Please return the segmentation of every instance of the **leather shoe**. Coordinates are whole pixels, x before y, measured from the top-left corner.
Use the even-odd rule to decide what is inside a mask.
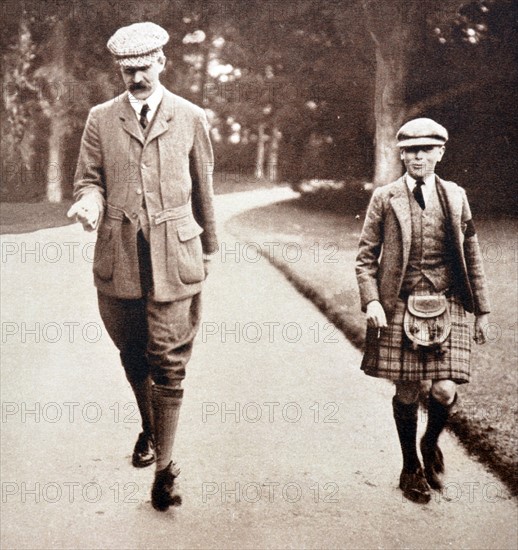
[[[132,465],[137,468],[141,468],[146,467],[152,464],[156,461],[156,454],[154,446],[153,436],[145,432],[141,432],[135,445],[132,457]]]
[[[430,489],[421,467],[420,467],[414,472],[407,472],[403,470],[400,476],[400,482],[399,486],[402,491],[404,496],[409,500],[416,503],[423,504],[430,502],[431,498]]]
[[[181,496],[178,492],[178,488],[175,484],[175,479],[179,476],[180,472],[179,468],[171,461],[168,466],[164,469],[156,472],[151,494],[151,501],[154,508],[159,511],[166,511],[171,506],[180,506],[182,502]]]
[[[431,447],[428,446],[424,437],[420,444],[421,452],[423,457],[424,469],[424,474],[429,485],[432,489],[439,490],[443,489],[443,484],[440,475],[444,473],[444,460],[442,452],[438,445]]]

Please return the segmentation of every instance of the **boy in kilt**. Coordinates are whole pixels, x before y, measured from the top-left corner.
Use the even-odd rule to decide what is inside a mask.
[[[399,180],[375,189],[370,202],[360,240],[356,268],[362,308],[367,318],[366,348],[361,368],[367,375],[394,380],[396,390],[393,399],[393,412],[403,456],[403,465],[399,485],[405,497],[414,502],[425,503],[431,501],[430,488],[441,490],[444,462],[438,440],[457,398],[455,385],[470,382],[470,330],[467,319],[467,311],[476,315],[473,339],[480,344],[485,342],[484,328],[488,322],[489,304],[487,286],[477,237],[465,191],[455,183],[442,180],[435,173],[436,164],[442,159],[448,135],[447,129],[430,119],[420,118],[409,121],[400,128],[396,137],[406,172]],[[418,457],[416,445],[418,401],[422,384],[431,382],[428,400],[428,423],[420,445],[424,470]],[[409,316],[414,302],[425,306],[423,326],[428,331],[416,345],[417,318]],[[433,305],[443,303],[444,307],[443,317],[434,314]],[[436,332],[448,336],[438,345]]]

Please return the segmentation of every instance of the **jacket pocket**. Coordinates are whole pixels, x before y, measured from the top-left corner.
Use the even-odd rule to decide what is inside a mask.
[[[95,248],[93,272],[100,280],[111,280],[113,275],[114,265],[114,249],[113,227],[102,224],[99,230]]]
[[[178,270],[179,276],[182,282],[188,284],[198,283],[204,280],[205,276],[203,264],[203,258],[201,241],[199,235],[204,231],[193,218],[188,218],[187,221],[178,222],[176,227],[179,241],[178,252]]]

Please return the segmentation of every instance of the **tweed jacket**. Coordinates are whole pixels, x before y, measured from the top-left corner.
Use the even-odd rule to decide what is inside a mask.
[[[404,176],[393,183],[377,188],[374,192],[368,208],[359,244],[359,250],[356,261],[356,272],[360,293],[362,311],[366,311],[366,306],[370,301],[377,300],[381,302],[388,319],[392,317],[401,288],[409,256],[411,240],[411,218],[409,196]],[[489,313],[489,303],[487,287],[479,245],[465,191],[455,183],[443,180],[436,176],[436,183],[438,196],[446,215],[449,240],[448,246],[453,248],[453,263],[454,291],[461,301],[466,311],[477,314]]]
[[[76,201],[88,195],[97,202],[103,213],[99,226],[93,266],[95,284],[102,293],[119,298],[134,299],[141,297],[137,244],[138,220],[144,196],[150,227],[150,244],[154,291],[154,300],[163,302],[179,300],[198,293],[204,280],[203,253],[211,254],[218,250],[214,219],[212,178],[213,156],[205,113],[202,109],[164,89],[163,98],[145,138],[126,93],[91,109],[84,130],[74,182],[74,194]]]

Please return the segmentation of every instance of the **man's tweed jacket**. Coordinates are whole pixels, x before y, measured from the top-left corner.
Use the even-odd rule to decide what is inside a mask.
[[[378,188],[374,192],[367,211],[366,218],[360,240],[356,264],[356,271],[360,294],[362,311],[365,311],[368,303],[374,300],[380,301],[389,321],[392,317],[401,288],[409,257],[411,238],[411,219],[408,189],[404,177],[395,182]],[[466,311],[477,314],[489,312],[489,302],[483,267],[482,258],[465,191],[456,184],[436,177],[437,193],[447,218],[449,242],[454,251],[453,259],[454,291],[460,299]]]
[[[132,299],[141,297],[137,243],[139,211],[145,195],[150,224],[150,242],[154,289],[154,300],[163,302],[179,300],[198,293],[204,278],[202,251],[209,254],[215,252],[218,248],[214,222],[212,181],[213,157],[205,113],[202,109],[164,89],[164,95],[148,133],[145,139],[126,92],[90,111],[82,139],[74,186],[76,200],[88,195],[96,200],[104,212],[99,228],[94,258],[94,282],[102,293],[119,298]]]

